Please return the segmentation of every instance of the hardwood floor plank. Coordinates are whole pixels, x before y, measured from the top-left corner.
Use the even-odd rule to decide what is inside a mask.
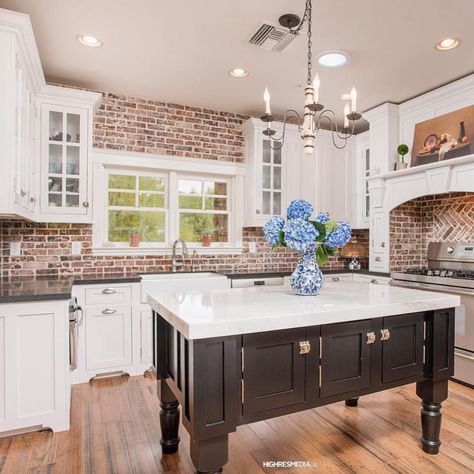
[[[450,396],[444,405],[441,437],[443,442],[439,456],[430,456],[420,451],[420,402],[412,385],[362,397],[357,408],[347,408],[342,402],[308,411],[242,426],[229,436],[229,461],[225,468],[225,474],[268,474],[341,473],[462,474],[474,472],[474,390],[450,382]],[[180,426],[181,443],[177,454],[162,457],[160,444],[159,401],[156,395],[156,381],[149,377],[122,377],[74,386],[72,392],[71,431],[61,433],[41,432],[0,439],[0,474],[146,474],[150,473],[193,474],[194,470],[189,453],[189,434]],[[316,464],[311,468],[286,468],[264,467],[264,461],[308,461]]]

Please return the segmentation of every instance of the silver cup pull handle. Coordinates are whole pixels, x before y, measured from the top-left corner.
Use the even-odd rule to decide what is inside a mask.
[[[115,294],[116,292],[116,290],[112,288],[106,288],[101,292],[104,294],[108,295]]]
[[[105,308],[102,312],[103,314],[107,314],[108,315],[116,313],[116,309],[112,308]]]

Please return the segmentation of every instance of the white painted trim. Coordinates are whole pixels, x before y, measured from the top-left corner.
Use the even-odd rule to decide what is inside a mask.
[[[129,256],[152,255],[160,256],[167,255],[171,257],[172,247],[160,248],[147,248],[115,247],[92,247],[92,254],[98,256]],[[212,247],[192,246],[188,244],[188,250],[196,250],[197,254],[202,256],[211,255],[239,255],[243,253],[243,247]]]
[[[94,148],[91,157],[93,163],[98,163],[108,167],[119,167],[122,169],[137,169],[139,168],[153,170],[184,172],[196,174],[211,174],[231,176],[245,176],[245,165],[238,163],[213,160],[193,158],[175,157],[154,154],[104,150]]]

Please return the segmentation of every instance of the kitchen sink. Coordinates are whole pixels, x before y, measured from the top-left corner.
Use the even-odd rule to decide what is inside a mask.
[[[151,273],[141,275],[141,303],[147,303],[147,295],[162,292],[184,291],[214,289],[227,289],[231,287],[231,281],[224,275],[211,272],[178,272],[174,273]]]

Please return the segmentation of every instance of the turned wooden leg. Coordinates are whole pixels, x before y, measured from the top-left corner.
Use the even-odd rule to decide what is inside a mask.
[[[359,397],[355,397],[357,398],[353,398],[346,400],[345,401],[345,405],[348,407],[357,407],[358,405],[358,403]]]
[[[160,401],[160,421],[162,436],[160,443],[162,446],[162,454],[171,454],[177,452],[180,439],[178,435],[180,414],[179,413],[179,403],[167,385],[166,381],[160,380],[158,382],[158,394]]]
[[[228,462],[228,434],[217,437],[203,440],[197,440],[191,439],[190,450],[191,458],[197,473],[200,474],[216,474],[222,472],[223,466]]]
[[[417,394],[422,400],[421,418],[422,430],[422,435],[421,442],[423,451],[429,454],[438,454],[441,443],[440,439],[441,419],[441,402],[447,398],[448,386],[448,381],[444,380],[438,381],[426,380],[417,383]]]

